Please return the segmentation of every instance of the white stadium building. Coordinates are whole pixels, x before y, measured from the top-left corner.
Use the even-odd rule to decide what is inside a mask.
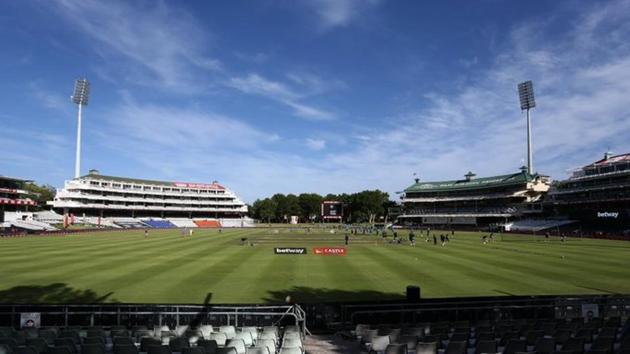
[[[64,187],[58,191],[53,201],[49,203],[57,213],[71,217],[73,222],[79,222],[111,226],[132,227],[142,227],[142,224],[152,227],[236,227],[249,226],[251,219],[245,217],[248,206],[235,195],[232,191],[216,182],[209,184],[147,180],[100,175],[97,170],[91,170],[88,174],[65,182]]]

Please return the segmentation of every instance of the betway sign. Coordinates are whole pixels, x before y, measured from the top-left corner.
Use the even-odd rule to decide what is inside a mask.
[[[608,218],[617,219],[619,215],[619,212],[597,212],[597,217],[600,218]]]
[[[275,254],[284,255],[302,255],[307,254],[307,252],[306,248],[301,248],[281,247],[277,247],[273,249]]]
[[[313,253],[316,255],[336,255],[343,256],[347,254],[347,249],[343,247],[317,247],[313,249]]]

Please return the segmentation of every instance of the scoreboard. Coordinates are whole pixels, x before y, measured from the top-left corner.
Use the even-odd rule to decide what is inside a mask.
[[[334,221],[332,220],[341,221],[343,218],[343,203],[338,201],[323,201],[321,204],[321,218],[325,221]]]

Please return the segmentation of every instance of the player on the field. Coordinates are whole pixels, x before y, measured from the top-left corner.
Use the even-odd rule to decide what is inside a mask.
[[[437,245],[437,238],[434,234],[433,236],[433,244],[436,245]]]
[[[148,238],[149,234],[148,235],[148,231],[146,228],[144,231],[144,235],[145,239]]]
[[[409,241],[411,246],[415,246],[415,233],[414,235],[413,230],[410,230],[409,235]]]
[[[349,237],[348,233],[345,233],[344,240],[345,238],[345,245],[348,245],[349,241]]]

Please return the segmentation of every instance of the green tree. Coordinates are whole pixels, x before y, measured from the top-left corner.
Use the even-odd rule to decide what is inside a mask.
[[[321,202],[323,201],[323,197],[321,195],[314,193],[303,193],[298,196],[300,206],[302,211],[301,216],[304,220],[309,221],[317,219],[321,212]]]
[[[262,221],[270,222],[276,220],[276,210],[277,204],[271,199],[267,198],[263,200],[256,200],[252,206],[254,219],[255,218]]]
[[[40,186],[34,183],[25,183],[24,188],[29,194],[32,199],[38,203],[38,209],[49,209],[46,203],[48,201],[52,201],[56,193],[56,190],[53,186],[45,184]]]

